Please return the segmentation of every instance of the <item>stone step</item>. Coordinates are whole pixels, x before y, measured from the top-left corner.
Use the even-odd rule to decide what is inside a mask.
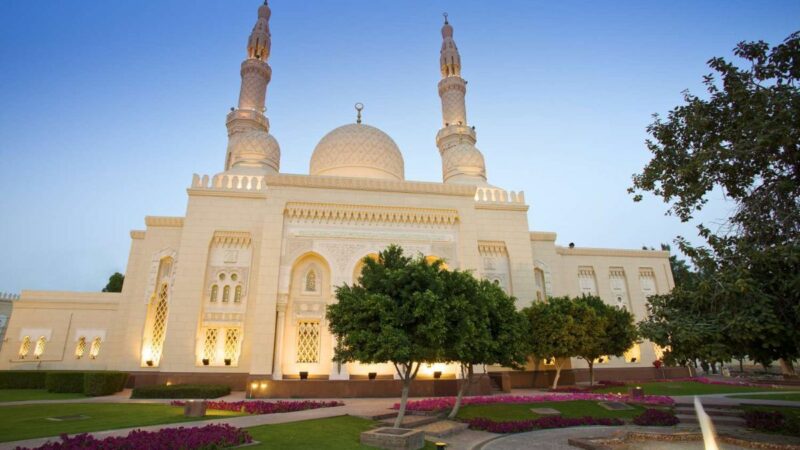
[[[739,417],[743,414],[739,409],[718,408],[704,407],[705,412],[710,416],[715,417]],[[696,410],[692,407],[678,407],[674,409],[675,414],[687,415],[691,415],[696,416]]]
[[[706,409],[710,408],[715,409],[737,409],[738,405],[737,404],[723,403],[701,402],[702,406]],[[694,409],[694,402],[689,400],[682,400],[674,402],[674,407],[679,408],[689,407]]]
[[[436,422],[442,420],[437,416],[421,416],[407,415],[403,417],[402,426],[404,428],[415,428],[419,427]],[[383,425],[389,426],[393,426],[394,422],[394,418],[389,419],[385,419],[380,421]]]
[[[468,428],[468,424],[462,422],[458,422],[450,420],[440,420],[435,422],[417,427],[414,428],[424,431],[425,435],[429,437],[442,438],[457,434]]]
[[[713,424],[716,426],[728,425],[737,426],[744,426],[745,421],[742,417],[737,417],[719,416],[711,419]],[[699,424],[697,416],[694,415],[676,414],[676,416],[681,423],[690,424]]]
[[[377,412],[369,414],[362,416],[371,420],[380,421],[387,419],[395,418],[397,415],[397,411],[390,411],[386,412]]]

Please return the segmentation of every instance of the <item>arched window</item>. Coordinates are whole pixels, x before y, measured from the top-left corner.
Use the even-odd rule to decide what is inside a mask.
[[[320,351],[320,323],[316,320],[302,320],[297,323],[297,363],[318,363]]]
[[[235,303],[239,303],[241,302],[242,290],[242,286],[238,284],[235,288],[234,295],[234,301]]]
[[[82,336],[78,339],[75,350],[75,356],[78,360],[79,359],[83,357],[86,349],[86,338]]]
[[[311,270],[306,274],[305,285],[305,292],[317,292],[317,276],[315,270]]]
[[[218,286],[219,285],[215,284],[211,287],[210,297],[210,301],[212,302],[216,302],[217,301],[218,293]]]
[[[223,291],[222,302],[226,302],[225,303],[229,302],[230,294],[230,287],[231,286],[228,285],[224,286]]]
[[[20,346],[19,352],[18,354],[20,359],[24,359],[28,354],[30,351],[31,344],[31,340],[30,336],[24,336],[24,337]]]
[[[99,354],[101,345],[101,338],[99,337],[95,337],[92,342],[89,353],[89,355],[91,359],[96,359]]]
[[[40,358],[43,353],[44,353],[47,341],[46,340],[45,336],[40,336],[40,337],[36,342],[33,355],[36,359]]]

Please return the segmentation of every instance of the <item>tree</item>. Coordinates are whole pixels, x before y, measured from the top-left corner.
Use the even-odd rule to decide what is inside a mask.
[[[734,50],[735,56],[745,61],[748,67],[741,68],[723,58],[712,58],[708,64],[714,72],[704,77],[707,99],[684,92],[684,104],[672,109],[664,121],[657,115],[647,129],[651,137],[646,143],[654,158],[635,176],[630,190],[640,202],[643,192],[651,192],[671,205],[668,211],[686,222],[707,204],[709,193],[717,189],[736,207],[723,225],[714,230],[702,223],[698,224],[699,235],[706,241],[706,247],[694,247],[681,237],[676,240],[681,249],[714,285],[705,290],[714,296],[708,300],[724,320],[723,329],[735,331],[737,351],[746,347],[752,359],[782,359],[785,371],[792,371],[788,362],[800,355],[800,280],[800,161],[800,87],[800,33],[794,33],[772,49],[764,42],[741,42]]]
[[[522,310],[528,320],[530,332],[527,338],[531,351],[537,358],[544,359],[553,358],[556,371],[552,386],[553,390],[557,387],[561,371],[565,362],[569,357],[577,356],[579,349],[579,343],[586,340],[588,331],[581,320],[582,315],[579,307],[570,297],[552,297],[543,301],[535,302],[530,306]]]
[[[103,289],[102,292],[110,292],[117,293],[122,292],[122,289],[124,281],[124,275],[116,271],[113,275],[111,275],[107,284]]]
[[[589,366],[590,378],[590,385],[594,384],[594,361],[603,356],[622,356],[627,350],[631,348],[638,338],[638,331],[634,323],[634,316],[625,309],[605,304],[598,296],[584,296],[574,299],[573,319],[585,330],[583,337],[578,341],[577,346],[576,356],[586,361]]]
[[[358,284],[341,286],[336,289],[337,303],[327,306],[327,318],[331,332],[338,340],[334,359],[339,362],[359,361],[366,364],[392,362],[403,384],[400,407],[394,426],[400,428],[405,412],[411,382],[415,379],[421,364],[438,362],[444,358],[444,347],[448,333],[447,324],[448,305],[444,293],[445,281],[441,261],[428,262],[422,255],[413,258],[404,256],[401,247],[393,245],[380,252],[377,259],[365,258]]]
[[[456,417],[465,394],[472,382],[475,365],[491,365],[496,364],[508,367],[519,367],[525,363],[528,353],[525,337],[528,333],[526,320],[516,308],[514,298],[507,295],[500,286],[487,280],[477,280],[471,273],[462,271],[444,272],[446,281],[445,290],[448,306],[448,333],[444,361],[459,363],[462,379],[454,406],[449,415],[450,419]]]

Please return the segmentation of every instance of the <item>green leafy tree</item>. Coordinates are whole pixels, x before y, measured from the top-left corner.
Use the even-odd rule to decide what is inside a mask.
[[[529,352],[526,344],[527,322],[515,306],[515,299],[507,295],[500,286],[487,280],[477,280],[471,273],[462,271],[444,272],[446,282],[445,289],[448,307],[448,338],[445,348],[444,360],[459,363],[462,379],[454,406],[449,415],[450,419],[457,416],[463,397],[471,385],[476,365],[491,365],[496,364],[508,367],[519,367],[524,364]]]
[[[113,275],[111,275],[107,284],[103,289],[102,292],[110,292],[117,293],[122,292],[123,285],[124,281],[124,275],[116,271]]]
[[[332,334],[338,339],[334,359],[339,362],[359,361],[368,364],[392,362],[402,382],[402,393],[400,407],[394,426],[400,428],[405,413],[410,386],[423,363],[432,363],[443,360],[448,332],[447,323],[448,306],[445,291],[446,281],[441,261],[429,262],[421,255],[413,258],[404,255],[400,247],[393,245],[380,252],[377,259],[365,258],[358,284],[341,286],[336,289],[337,303],[327,306],[327,317]]]
[[[590,385],[594,385],[594,361],[603,356],[621,356],[634,345],[638,337],[638,331],[635,324],[633,315],[625,309],[605,304],[599,297],[585,295],[573,300],[575,304],[573,311],[575,320],[585,331],[583,338],[579,341],[576,356],[586,361],[589,367],[590,377]]]
[[[556,371],[552,386],[554,390],[558,385],[561,371],[566,361],[571,357],[577,356],[580,349],[580,344],[588,339],[591,332],[580,319],[584,316],[583,305],[579,305],[569,297],[551,297],[543,301],[536,302],[523,310],[523,314],[528,318],[530,331],[527,337],[531,352],[539,359],[547,359],[552,358]]]
[[[772,49],[766,42],[742,42],[734,50],[734,55],[746,63],[743,68],[723,58],[712,58],[708,63],[714,73],[704,76],[707,95],[702,97],[685,92],[683,104],[670,111],[665,120],[656,115],[648,130],[651,137],[646,143],[653,156],[641,173],[634,176],[631,191],[639,202],[644,192],[651,192],[670,205],[669,212],[685,222],[706,205],[711,191],[721,192],[735,207],[721,226],[698,225],[699,235],[706,240],[706,247],[693,247],[681,236],[677,240],[682,252],[688,255],[712,285],[704,290],[713,297],[708,299],[724,321],[722,329],[736,331],[735,340],[729,341],[738,355],[743,347],[753,359],[782,359],[785,371],[791,371],[790,361],[800,355],[800,292],[797,288],[800,271],[800,179],[798,156],[800,152],[800,33],[794,33]]]

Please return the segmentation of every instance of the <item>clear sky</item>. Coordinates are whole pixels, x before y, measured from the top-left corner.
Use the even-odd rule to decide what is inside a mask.
[[[681,90],[700,92],[709,57],[730,55],[737,41],[762,39],[775,44],[800,27],[800,1],[482,1],[378,0],[309,1],[272,0],[272,77],[267,100],[271,129],[282,147],[281,172],[306,174],[314,145],[329,130],[354,120],[353,103],[365,103],[365,122],[387,131],[403,150],[408,180],[441,181],[441,165],[434,137],[441,124],[438,91],[441,12],[448,11],[462,57],[462,75],[469,81],[467,99],[468,121],[475,125],[491,183],[507,189],[526,191],[531,229],[558,232],[559,245],[632,248],[672,241],[677,234],[695,237],[694,227],[663,215],[666,206],[652,197],[636,205],[626,191],[631,177],[649,158],[644,142],[651,113],[664,113],[681,102]],[[144,215],[184,215],[191,173],[217,173],[223,168],[226,143],[225,114],[238,100],[240,65],[260,1],[41,1],[7,0],[0,3],[0,292],[27,289],[100,290],[112,272],[126,270],[130,229],[144,229]],[[708,219],[726,215],[726,204],[717,201],[705,214]]]

